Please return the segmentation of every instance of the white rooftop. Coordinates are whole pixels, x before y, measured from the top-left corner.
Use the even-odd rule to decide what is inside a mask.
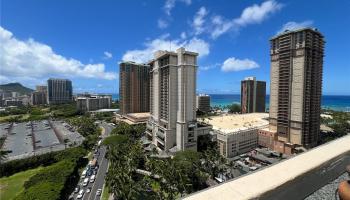
[[[268,125],[268,120],[269,114],[267,113],[250,113],[248,114],[224,114],[219,116],[209,117],[204,120],[204,122],[213,126],[213,130],[217,130],[223,133],[228,134],[240,131],[259,127]]]
[[[134,118],[149,118],[151,116],[150,113],[151,112],[145,112],[141,113],[128,113],[127,115]]]

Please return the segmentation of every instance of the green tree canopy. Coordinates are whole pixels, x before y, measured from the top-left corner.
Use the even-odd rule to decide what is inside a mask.
[[[228,108],[230,113],[242,112],[241,111],[241,106],[238,104],[231,104],[233,105],[229,105]]]

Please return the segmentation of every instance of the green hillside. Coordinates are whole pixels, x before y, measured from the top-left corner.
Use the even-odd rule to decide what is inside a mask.
[[[29,94],[34,91],[33,90],[29,88],[25,87],[19,83],[10,83],[6,84],[0,85],[0,89],[4,91],[19,92],[17,93],[24,94]]]

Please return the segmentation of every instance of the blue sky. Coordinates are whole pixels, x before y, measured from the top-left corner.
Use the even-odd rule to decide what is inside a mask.
[[[291,29],[306,26],[316,27],[324,34],[326,42],[324,63],[323,94],[343,94],[350,95],[350,62],[349,58],[350,54],[350,0],[312,0],[308,1],[298,0],[272,0],[262,1],[240,0],[231,1],[227,0],[206,1],[202,0],[151,0],[147,1],[87,0],[21,0],[0,0],[0,10],[0,83],[18,81],[30,87],[44,83],[48,77],[60,77],[73,79],[74,93],[83,92],[118,93],[118,62],[122,60],[134,60],[138,62],[144,62],[151,58],[154,51],[158,49],[173,50],[178,47],[183,46],[200,53],[197,81],[197,92],[240,94],[240,80],[247,76],[255,76],[260,80],[266,80],[269,94],[269,76],[270,72],[269,51],[269,38],[285,28]]]

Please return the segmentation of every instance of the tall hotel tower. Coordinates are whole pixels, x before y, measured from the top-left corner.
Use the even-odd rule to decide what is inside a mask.
[[[316,145],[319,138],[320,124],[320,112],[322,85],[323,57],[324,57],[324,37],[317,29],[305,28],[293,31],[286,31],[274,37],[270,40],[271,44],[271,48],[270,52],[271,58],[271,75],[270,108],[270,131],[276,132],[278,140],[285,143],[301,145],[308,148]]]
[[[241,81],[241,109],[243,114],[246,113],[261,112],[265,112],[265,107],[266,87],[266,82],[264,81],[257,81],[255,77],[248,77]]]
[[[149,65],[142,64],[138,64],[133,62],[121,62],[120,65],[120,76],[119,81],[120,79],[119,90],[120,108],[121,114],[136,113],[145,112],[149,112]]]
[[[48,94],[47,96],[49,105],[50,104],[61,104],[68,103],[72,102],[73,98],[72,97],[73,90],[72,92],[72,83],[70,80],[66,79],[55,79],[51,78],[47,80],[47,88]]]
[[[160,150],[165,151],[169,150],[176,151],[188,149],[192,149],[196,150],[197,146],[196,130],[197,126],[196,121],[196,89],[197,53],[187,51],[183,48],[179,48],[176,52],[162,51],[156,51],[154,60],[150,62],[151,69],[150,82],[150,103],[151,117],[147,124],[146,133],[148,137]]]

